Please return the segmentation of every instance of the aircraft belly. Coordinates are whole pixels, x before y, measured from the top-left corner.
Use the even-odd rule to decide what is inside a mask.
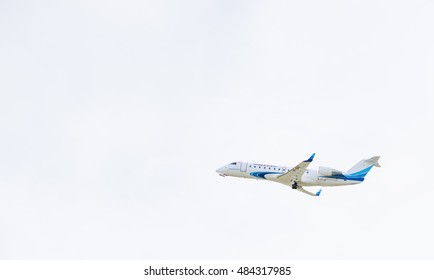
[[[315,180],[310,178],[302,178],[302,181],[298,183],[300,184],[298,185],[305,186],[317,186],[318,184],[319,183]]]
[[[317,180],[317,184],[323,186],[339,186],[350,185],[360,183],[355,181],[349,180],[340,179],[334,178],[329,178],[319,177]]]

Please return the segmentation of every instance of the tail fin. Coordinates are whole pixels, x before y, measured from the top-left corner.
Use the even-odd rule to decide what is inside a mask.
[[[362,160],[346,172],[343,174],[347,177],[353,177],[364,178],[373,166],[380,167],[381,167],[378,161],[380,157],[381,156],[374,156],[373,158],[367,159]]]

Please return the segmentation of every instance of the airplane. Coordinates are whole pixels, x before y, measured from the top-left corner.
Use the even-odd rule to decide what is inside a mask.
[[[353,185],[362,183],[365,177],[372,167],[381,167],[378,161],[381,156],[375,156],[368,159],[363,159],[346,172],[341,171],[327,167],[320,166],[318,170],[306,169],[313,160],[315,152],[309,158],[292,168],[281,166],[268,165],[244,162],[233,162],[218,169],[216,171],[221,177],[229,176],[245,178],[268,180],[286,185],[311,196],[320,196],[322,189],[314,193],[307,190],[303,187],[320,186],[324,187],[335,186]]]

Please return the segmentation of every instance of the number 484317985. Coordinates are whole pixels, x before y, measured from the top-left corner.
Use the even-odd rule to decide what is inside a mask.
[[[236,272],[242,275],[290,275],[291,273],[291,267],[240,267]]]

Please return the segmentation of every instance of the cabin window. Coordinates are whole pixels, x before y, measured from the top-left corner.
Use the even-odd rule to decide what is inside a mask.
[[[232,162],[232,163],[229,164],[231,165],[236,165],[237,163],[236,162]]]

